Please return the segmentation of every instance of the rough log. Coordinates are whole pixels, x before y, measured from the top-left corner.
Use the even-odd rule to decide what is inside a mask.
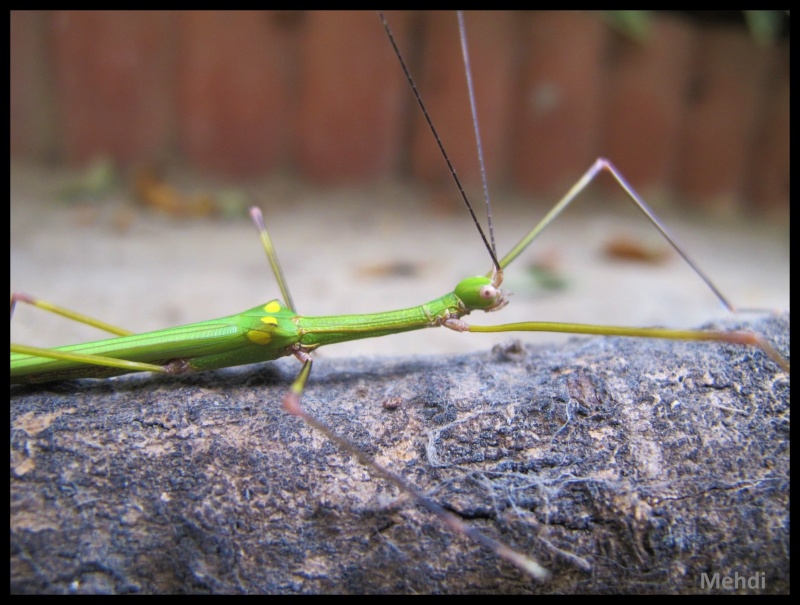
[[[536,559],[553,573],[549,583],[539,584],[467,539],[446,530],[437,519],[280,408],[280,402],[299,366],[295,360],[178,377],[132,376],[105,381],[83,381],[11,389],[10,586],[14,593],[663,593],[706,593],[701,578],[755,576],[758,584],[737,591],[751,593],[790,592],[789,376],[758,351],[734,346],[612,338],[580,338],[558,347],[513,345],[482,354],[437,358],[317,360],[304,400],[309,411],[474,526]],[[758,318],[745,325],[767,336],[788,358],[790,316]]]

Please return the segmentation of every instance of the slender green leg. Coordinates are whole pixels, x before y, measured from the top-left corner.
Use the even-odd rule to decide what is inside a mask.
[[[95,365],[120,368],[130,371],[147,371],[163,373],[168,372],[163,366],[147,363],[130,361],[97,355],[57,351],[46,348],[15,344],[10,344],[10,352],[15,353],[58,360],[80,362]],[[24,293],[12,293],[10,303],[10,318],[12,318],[17,302],[26,303],[38,308],[64,317],[68,319],[106,331],[119,336],[126,336],[134,334],[133,332],[37,298]]]
[[[141,362],[130,361],[97,355],[73,353],[38,347],[33,347],[25,345],[10,344],[10,352],[14,353],[65,361],[72,361],[86,363],[86,364],[120,368],[133,372],[138,371],[146,371],[164,373],[168,373],[168,369],[163,366]]]
[[[261,241],[274,275],[277,281],[283,297],[286,306],[295,311],[297,310],[294,304],[285,278],[270,236],[266,228],[261,210],[255,206],[250,209],[250,215],[259,230]]]
[[[790,371],[790,363],[763,337],[753,332],[745,331],[713,331],[648,328],[545,322],[522,322],[492,326],[481,326],[469,325],[466,331],[473,332],[494,332],[535,331],[631,337],[691,341],[710,341],[756,347],[762,351],[787,373]]]
[[[711,280],[688,255],[671,234],[663,223],[655,214],[611,162],[603,158],[598,158],[594,163],[565,195],[532,230],[517,243],[507,255],[500,260],[500,265],[503,269],[518,257],[565,208],[576,199],[579,195],[596,177],[602,171],[608,172],[617,182],[631,200],[668,242],[673,249],[687,262],[694,271],[713,292],[724,306],[734,313],[736,308],[721,292]]]
[[[77,322],[82,323],[119,336],[126,336],[135,334],[133,332],[96,319],[37,298],[21,292],[11,294],[10,313],[12,319],[15,308],[17,302],[26,303],[46,311],[54,313]]]

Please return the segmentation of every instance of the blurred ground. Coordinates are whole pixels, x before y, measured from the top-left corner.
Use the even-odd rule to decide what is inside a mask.
[[[11,164],[11,291],[24,291],[136,331],[146,331],[233,314],[280,295],[249,219],[181,221],[146,211],[130,213],[127,192],[92,205],[57,202],[55,193],[68,178],[63,174],[23,165]],[[452,209],[432,208],[432,196],[410,188],[389,184],[368,189],[313,190],[281,178],[252,187],[265,214],[299,312],[311,315],[375,312],[421,304],[451,290],[460,278],[488,271],[489,261],[474,228],[454,197]],[[514,293],[510,306],[494,317],[473,315],[468,321],[483,324],[530,320],[693,327],[728,314],[675,253],[660,265],[609,260],[602,251],[606,242],[623,236],[649,246],[666,247],[633,207],[607,207],[589,194],[555,224],[506,272],[505,287]],[[789,227],[748,220],[723,222],[665,215],[664,220],[689,253],[736,305],[786,311],[789,306]],[[484,350],[511,339],[511,335],[469,335],[429,330],[325,348],[321,356],[434,354]],[[49,346],[102,338],[98,332],[29,308],[19,308],[12,323],[13,342]],[[519,199],[495,199],[496,238],[502,254],[540,218],[548,207]],[[536,261],[552,265],[567,285],[562,291],[537,288],[527,269]],[[526,335],[525,342],[545,342],[555,336]]]

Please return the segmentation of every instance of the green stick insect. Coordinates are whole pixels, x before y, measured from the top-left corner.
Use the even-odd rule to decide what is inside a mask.
[[[115,338],[49,349],[11,344],[11,384],[41,383],[81,378],[104,378],[135,372],[180,374],[273,360],[294,355],[303,366],[283,400],[284,408],[314,427],[379,475],[398,486],[454,530],[467,535],[541,582],[549,578],[549,571],[536,560],[482,534],[426,496],[400,476],[382,466],[303,409],[301,399],[312,368],[312,353],[321,346],[439,326],[459,332],[552,332],[659,339],[717,342],[758,348],[787,373],[790,364],[764,337],[749,331],[684,330],[542,322],[524,322],[480,327],[466,323],[463,317],[477,311],[494,312],[502,309],[510,302],[502,287],[504,269],[513,262],[601,171],[610,173],[637,207],[730,311],[735,309],[676,242],[656,216],[610,162],[599,158],[546,216],[501,259],[496,256],[490,217],[489,238],[485,236],[443,147],[384,18],[384,28],[492,260],[492,268],[487,274],[461,280],[451,292],[416,307],[373,314],[309,317],[298,314],[260,211],[254,207],[250,213],[260,232],[262,244],[283,296],[235,315],[173,328],[137,334],[18,292],[11,296],[11,314],[18,301],[115,334]],[[480,141],[471,82],[469,88],[481,166]],[[466,70],[469,74],[463,19],[459,16]]]

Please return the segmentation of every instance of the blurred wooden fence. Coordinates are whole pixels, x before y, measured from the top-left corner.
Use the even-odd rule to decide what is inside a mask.
[[[167,161],[225,177],[259,177],[283,170],[322,185],[355,184],[394,177],[445,183],[448,178],[375,13],[353,12],[121,12],[19,11],[11,13],[11,157],[78,166],[104,154],[125,167]],[[465,15],[489,176],[493,184],[549,199],[560,193],[600,155],[611,158],[637,187],[657,196],[713,209],[779,215],[789,212],[789,41],[759,45],[742,26],[697,24],[677,14],[656,14],[647,37],[639,42],[609,26],[601,14],[589,12],[478,12]],[[455,14],[438,12],[393,12],[387,16],[455,166],[470,184],[478,181],[475,153]]]

